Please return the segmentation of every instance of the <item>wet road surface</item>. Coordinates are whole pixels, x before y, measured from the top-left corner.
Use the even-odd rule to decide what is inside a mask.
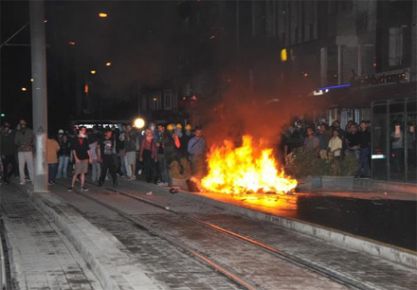
[[[383,242],[415,251],[417,250],[417,201],[393,200],[373,200],[323,196],[300,196],[297,200],[297,208],[295,218],[322,225]]]
[[[328,227],[411,250],[417,251],[417,200],[402,200],[375,198],[369,199],[361,197],[357,198],[339,196],[331,196],[329,192],[324,195],[319,194],[299,193],[292,195],[277,195],[275,198],[270,195],[266,197],[261,196],[245,195],[236,196],[212,193],[197,193],[199,195],[266,213],[288,218],[292,218]]]

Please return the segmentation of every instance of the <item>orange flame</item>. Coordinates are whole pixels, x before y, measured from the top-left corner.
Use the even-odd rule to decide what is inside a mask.
[[[213,146],[208,155],[208,175],[202,179],[201,184],[204,189],[208,191],[229,194],[257,193],[286,193],[291,191],[297,186],[297,181],[285,175],[284,170],[278,170],[278,164],[273,155],[273,150],[270,148],[263,149],[260,144],[254,144],[251,136],[247,135],[242,137],[242,146],[235,148],[232,142],[228,140],[224,141],[224,145],[219,147]]]

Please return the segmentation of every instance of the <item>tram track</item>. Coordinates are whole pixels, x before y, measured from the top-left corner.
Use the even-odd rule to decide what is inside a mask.
[[[346,276],[338,272],[321,266],[312,262],[287,253],[275,247],[261,241],[248,236],[243,235],[218,225],[201,219],[191,214],[185,214],[174,210],[167,206],[158,203],[118,189],[104,187],[100,187],[100,189],[110,192],[119,194],[132,200],[152,206],[175,215],[210,230],[227,236],[255,247],[281,260],[285,261],[305,270],[315,273],[332,281],[351,289],[376,289],[372,285],[368,285],[352,277]],[[202,253],[188,248],[183,244],[165,235],[161,232],[150,228],[114,206],[100,200],[88,193],[80,192],[76,192],[84,197],[94,201],[109,209],[113,210],[133,223],[168,241],[181,249],[188,254],[199,260],[225,276],[237,284],[247,289],[260,289],[260,285],[250,282],[236,274],[232,270],[228,269]]]
[[[0,289],[3,290],[7,290],[12,289],[12,281],[10,271],[10,262],[7,241],[6,236],[6,232],[3,220],[0,215]]]

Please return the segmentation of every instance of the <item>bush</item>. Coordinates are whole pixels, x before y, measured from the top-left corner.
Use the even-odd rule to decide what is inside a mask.
[[[336,175],[346,176],[350,176],[354,175],[357,169],[358,163],[355,157],[356,156],[348,155],[340,160],[326,160],[318,158],[315,152],[304,151],[303,148],[297,148],[292,154],[286,167],[286,172],[298,178],[310,176],[321,176],[326,175],[331,176]],[[340,166],[340,170],[337,170],[336,166]]]

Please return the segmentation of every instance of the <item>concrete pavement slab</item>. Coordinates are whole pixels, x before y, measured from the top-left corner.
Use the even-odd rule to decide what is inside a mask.
[[[6,237],[9,245],[9,253],[11,261],[11,269],[12,283],[16,289],[22,290],[31,289],[86,289],[95,289],[100,290],[102,288],[81,257],[64,236],[39,212],[34,207],[30,202],[27,196],[18,191],[16,187],[12,186],[5,186],[1,188],[3,220],[4,220]]]

